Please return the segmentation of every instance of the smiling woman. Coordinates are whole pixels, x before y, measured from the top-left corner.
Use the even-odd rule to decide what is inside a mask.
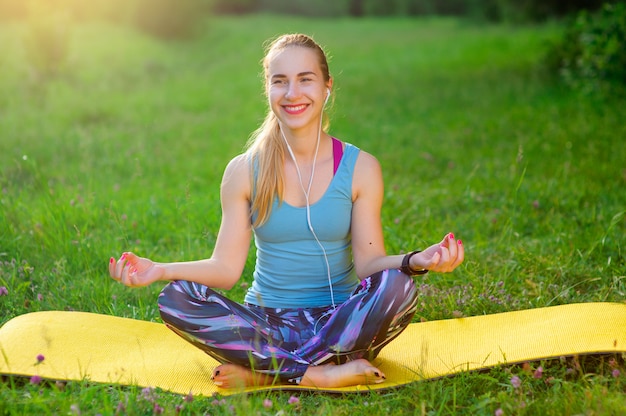
[[[372,155],[330,136],[323,127],[323,111],[333,84],[324,50],[310,37],[302,34],[283,35],[270,44],[264,61],[265,85],[269,108],[265,121],[253,135],[247,152],[234,158],[227,166],[221,186],[222,221],[213,254],[209,259],[179,263],[159,263],[125,252],[119,260],[110,259],[109,268],[111,277],[129,286],[143,286],[159,280],[173,281],[161,293],[159,304],[162,319],[172,330],[222,363],[212,374],[217,386],[262,385],[276,382],[319,387],[338,387],[382,382],[386,376],[370,363],[385,345],[395,338],[409,325],[416,310],[417,292],[412,276],[430,271],[451,272],[464,260],[464,246],[450,232],[441,242],[405,255],[386,255],[381,220],[383,182],[380,166]],[[214,290],[232,288],[242,276],[252,235],[256,245],[256,264],[253,281],[241,305]]]
[[[206,33],[192,42],[161,42],[120,25],[93,23],[72,27],[70,76],[54,80],[47,89],[30,90],[21,40],[25,23],[0,24],[0,290],[8,289],[0,299],[0,324],[28,312],[75,310],[160,322],[156,299],[163,283],[132,290],[103,275],[110,256],[127,249],[159,261],[205,258],[211,254],[222,217],[219,198],[221,169],[238,152],[266,114],[268,100],[261,92],[266,81],[260,77],[263,40],[295,29],[313,34],[332,52],[331,71],[333,80],[330,134],[377,155],[385,176],[385,201],[381,215],[389,254],[425,246],[442,231],[459,229],[471,250],[471,260],[448,274],[429,273],[417,281],[419,301],[413,322],[445,320],[561,304],[600,301],[623,302],[626,287],[624,216],[614,217],[625,210],[626,108],[616,95],[601,100],[571,91],[536,72],[548,43],[560,39],[564,25],[554,22],[529,26],[496,26],[449,19],[300,19],[279,15],[215,18]],[[299,409],[287,406],[288,393],[272,393],[273,409],[262,407],[266,392],[231,396],[220,406],[201,399],[183,403],[183,397],[154,390],[154,399],[170,413],[183,404],[182,413],[228,413],[230,406],[252,413],[342,414],[414,414],[416,405],[431,413],[492,414],[499,407],[507,414],[624,413],[624,364],[618,359],[619,377],[613,378],[605,357],[545,362],[542,380],[515,365],[423,382],[377,394],[355,396],[302,394]],[[0,385],[0,414],[71,413],[70,405],[79,405],[82,414],[114,414],[119,403],[127,414],[153,414],[154,402],[142,399],[141,388],[104,385],[89,380],[68,383],[60,389],[47,380],[37,387],[19,378],[5,377]],[[252,282],[256,254],[253,246],[240,280],[224,295],[241,303]],[[398,341],[392,341],[371,364],[383,363]],[[509,379],[516,374],[522,379],[522,390],[512,389]],[[294,280],[303,280],[304,264],[294,266]],[[340,221],[341,214],[323,214],[322,222]],[[40,368],[59,365],[47,354]],[[90,5],[114,0],[79,0]],[[314,207],[312,222],[321,237]],[[306,228],[305,209],[297,213]],[[160,350],[160,355],[177,354],[175,350]]]
[[[296,154],[307,134],[317,137],[315,157],[319,154],[322,129],[327,143],[329,137],[325,132],[328,127],[328,122],[324,126],[323,108],[331,93],[332,81],[326,56],[322,48],[309,37],[295,35],[279,38],[269,49],[263,63],[266,83],[266,92],[271,110],[267,115],[264,123],[252,136],[250,143],[250,151],[260,162],[260,166],[273,166],[273,169],[259,169],[257,187],[252,209],[258,213],[256,223],[263,223],[266,219],[275,196],[282,200],[285,177],[282,166],[285,153],[282,144],[283,138],[288,145],[289,139],[293,140],[292,146],[296,146]],[[295,129],[293,137],[287,138],[281,128],[281,122],[286,128]],[[329,154],[329,149],[322,149],[322,154]],[[288,151],[293,152],[292,147],[287,147]],[[300,174],[293,169],[292,174]],[[303,205],[302,201],[296,205]]]

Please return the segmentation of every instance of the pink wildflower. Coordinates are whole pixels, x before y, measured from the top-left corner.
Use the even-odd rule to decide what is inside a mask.
[[[494,416],[503,416],[504,414],[504,412],[502,408],[498,408],[494,413]]]
[[[510,381],[513,387],[516,388],[516,389],[521,387],[521,379],[516,375],[514,375],[511,379]]]
[[[614,378],[618,378],[620,375],[620,370],[616,368],[612,371],[612,375]]]
[[[294,396],[291,396],[288,401],[289,404],[292,405],[298,405],[300,402],[299,398]]]
[[[34,385],[39,385],[41,383],[42,379],[41,377],[37,375],[33,375],[30,379],[30,383]]]
[[[146,387],[142,389],[141,394],[138,398],[145,400],[149,402],[155,402],[154,391],[152,387]]]
[[[44,362],[45,358],[43,354],[38,354],[36,358],[38,363]]]
[[[0,296],[3,296],[8,295],[8,289],[4,286],[0,286]]]
[[[534,378],[537,379],[541,379],[543,375],[543,367],[541,366],[539,366],[535,371],[533,375]]]
[[[263,404],[264,408],[269,409],[271,408],[273,404],[271,400],[269,399],[265,399],[263,402]]]

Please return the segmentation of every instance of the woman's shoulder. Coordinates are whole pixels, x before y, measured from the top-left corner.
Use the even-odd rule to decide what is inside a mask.
[[[353,197],[356,197],[360,195],[365,191],[370,192],[372,191],[379,192],[382,181],[382,172],[380,164],[376,157],[369,153],[361,150],[356,161],[353,178]]]
[[[251,167],[250,156],[248,153],[242,153],[232,158],[228,163],[225,169],[225,175],[242,175],[247,178],[249,176]]]
[[[376,157],[366,151],[363,150],[357,146],[349,142],[342,142],[345,144],[344,151],[347,156],[354,161],[354,170],[357,175],[368,174],[372,174],[376,175],[380,170],[380,165]]]
[[[222,182],[222,188],[227,186],[246,191],[249,190],[250,166],[249,158],[247,154],[243,153],[236,156],[229,161],[225,169]]]
[[[363,150],[359,150],[359,151],[356,163],[356,170],[368,172],[373,170],[376,171],[380,171],[380,164],[377,158],[373,155]]]

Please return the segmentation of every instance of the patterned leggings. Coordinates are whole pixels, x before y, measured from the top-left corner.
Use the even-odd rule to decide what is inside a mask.
[[[237,364],[277,378],[283,383],[298,384],[308,367],[334,362],[338,364],[359,358],[374,359],[382,348],[401,333],[411,321],[416,309],[417,291],[412,278],[394,269],[379,272],[363,280],[346,301],[335,309],[331,307],[287,309],[266,308],[248,304],[243,305],[230,300],[206,286],[186,281],[174,281],[166,286],[159,297],[159,307],[162,318],[169,328],[220,362]]]

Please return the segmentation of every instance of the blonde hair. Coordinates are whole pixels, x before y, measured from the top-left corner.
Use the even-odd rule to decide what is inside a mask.
[[[265,223],[270,215],[273,202],[276,197],[282,203],[284,188],[284,174],[283,170],[285,153],[285,146],[282,140],[280,129],[277,118],[270,107],[264,121],[258,129],[252,133],[247,145],[247,153],[251,162],[252,181],[251,212],[258,214],[253,225],[257,227]],[[267,91],[268,74],[269,64],[276,54],[288,47],[296,46],[311,49],[316,53],[324,79],[327,84],[331,79],[326,55],[321,46],[310,37],[303,34],[287,34],[277,38],[267,46],[265,56],[262,62],[264,70],[264,79]],[[328,118],[324,115],[323,131],[328,129]]]

